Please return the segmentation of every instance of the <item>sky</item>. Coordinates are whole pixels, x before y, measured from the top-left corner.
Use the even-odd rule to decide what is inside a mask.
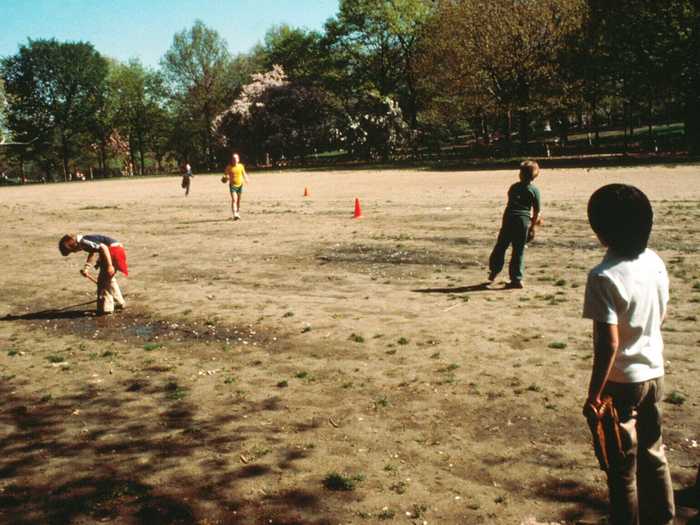
[[[228,43],[229,51],[233,54],[249,51],[255,44],[262,41],[267,30],[275,25],[287,24],[293,27],[321,30],[325,21],[337,13],[339,0],[0,0],[0,57],[16,54],[20,44],[27,44],[27,39],[54,38],[60,41],[90,41],[101,54],[123,61],[138,57],[144,65],[157,67],[161,58],[171,45],[175,33],[191,27],[195,20],[200,19],[209,27],[216,30]]]

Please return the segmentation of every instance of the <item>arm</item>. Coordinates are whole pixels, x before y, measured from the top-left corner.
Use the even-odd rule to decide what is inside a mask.
[[[245,168],[243,168],[242,172],[243,178],[247,185],[250,181],[250,180],[247,175]]]
[[[83,269],[80,270],[80,272],[83,276],[87,276],[88,273],[91,267],[95,265],[97,258],[97,254],[96,252],[94,253],[89,253],[89,254],[84,265]]]
[[[589,385],[588,396],[584,408],[584,414],[591,405],[597,408],[601,402],[600,397],[607,381],[617,353],[619,345],[619,333],[617,324],[610,324],[594,320],[593,327],[594,361]]]
[[[533,203],[533,214],[532,214],[530,227],[533,228],[540,223],[540,199],[539,192],[535,188]]]
[[[104,244],[100,244],[100,250],[99,252],[104,265],[108,274],[110,278],[116,273],[114,269],[110,252],[108,246]]]

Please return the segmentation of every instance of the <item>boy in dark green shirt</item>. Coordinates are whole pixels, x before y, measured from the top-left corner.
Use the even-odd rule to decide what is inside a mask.
[[[512,243],[512,252],[509,267],[510,282],[507,287],[516,288],[523,288],[524,262],[524,249],[530,233],[534,233],[534,226],[540,222],[540,194],[538,188],[531,183],[539,174],[539,165],[534,161],[527,160],[521,163],[519,176],[520,181],[512,185],[508,191],[508,202],[503,216],[502,225],[496,243],[489,260],[489,281],[493,281],[504,266],[505,251]]]

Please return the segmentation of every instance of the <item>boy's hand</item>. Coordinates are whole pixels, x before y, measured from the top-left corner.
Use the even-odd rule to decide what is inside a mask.
[[[109,277],[112,278],[115,274],[116,272],[113,265],[109,265],[106,270]]]
[[[598,416],[599,410],[603,402],[598,398],[593,400],[591,399],[587,399],[583,407],[582,412],[584,416],[588,419],[592,418],[590,417],[597,418]]]

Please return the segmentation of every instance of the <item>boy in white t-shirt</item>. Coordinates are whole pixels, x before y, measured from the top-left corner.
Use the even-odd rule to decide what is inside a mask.
[[[589,272],[582,317],[593,320],[594,359],[588,394],[583,410],[585,416],[601,405],[601,395],[610,395],[619,414],[624,459],[607,470],[610,503],[611,523],[636,525],[641,523],[658,524],[672,523],[675,511],[670,473],[663,447],[661,425],[664,366],[661,328],[669,297],[669,282],[664,263],[647,245],[653,223],[653,212],[647,197],[637,188],[621,184],[611,184],[598,189],[591,197],[588,204],[588,220],[601,243],[608,248],[603,260]]]

